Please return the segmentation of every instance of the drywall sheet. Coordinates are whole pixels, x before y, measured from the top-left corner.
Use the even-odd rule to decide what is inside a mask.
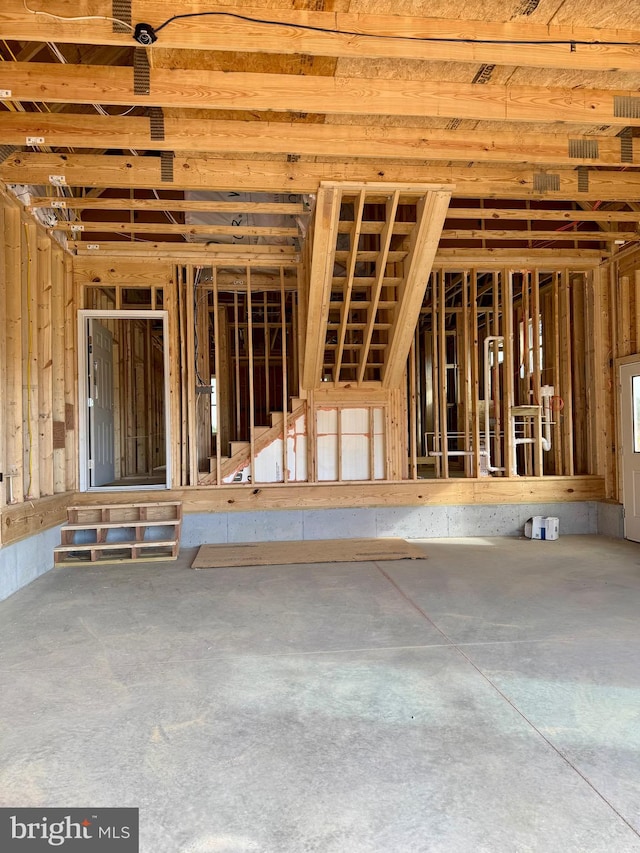
[[[319,540],[266,542],[238,544],[222,544],[201,546],[191,567],[197,569],[237,566],[296,564],[332,562],[360,562],[384,560],[417,559],[424,559],[428,556],[422,548],[399,538],[383,538],[377,539]]]

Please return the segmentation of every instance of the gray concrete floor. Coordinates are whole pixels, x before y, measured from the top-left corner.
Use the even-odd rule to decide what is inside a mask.
[[[178,562],[56,569],[0,605],[0,804],[18,806],[139,806],[142,853],[245,853],[382,853],[539,851],[545,853],[640,851],[640,545],[597,537],[567,536],[554,543],[501,538],[423,541],[427,560],[190,571],[194,549],[185,550]]]

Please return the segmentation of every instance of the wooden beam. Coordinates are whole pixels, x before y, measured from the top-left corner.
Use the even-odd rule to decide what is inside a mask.
[[[301,215],[308,212],[302,203],[223,202],[219,201],[206,201],[160,198],[161,199],[117,198],[57,197],[40,196],[29,199],[29,208],[54,208],[80,210],[89,209],[93,210],[152,211],[168,211],[179,212],[186,211],[213,212],[231,214],[243,212],[283,215]],[[640,215],[635,214],[636,219],[640,221]]]
[[[193,18],[174,22],[158,33],[159,41],[150,49],[175,48],[227,51],[232,44],[234,51],[367,58],[393,58],[569,68],[593,70],[638,69],[640,35],[637,30],[546,25],[527,21],[523,23],[443,19],[403,16],[238,7],[210,5],[206,10],[220,13],[214,18]],[[58,0],[46,4],[47,12],[69,17],[67,21],[27,13],[21,0],[8,0],[3,5],[2,37],[20,41],[44,41],[131,46],[131,32],[114,33],[111,20],[92,20],[90,25],[79,26],[73,16],[113,15],[113,6],[106,0]],[[166,4],[155,0],[133,0],[132,21],[152,21],[156,27],[171,14]],[[180,3],[179,13],[202,12],[200,2]],[[269,23],[259,23],[245,18],[266,19]],[[230,13],[241,14],[245,19],[233,18]]]
[[[408,259],[405,261],[406,277],[401,288],[401,295],[389,336],[389,346],[386,354],[382,380],[384,388],[398,387],[402,381],[410,348],[414,338],[415,330],[419,317],[424,295],[431,271],[448,205],[451,197],[450,193],[440,191],[429,194],[418,203],[419,226],[412,236]]]
[[[82,232],[87,233],[104,233],[175,234],[196,236],[201,235],[241,237],[247,236],[266,237],[297,237],[299,233],[298,227],[276,226],[240,226],[212,224],[208,225],[198,225],[176,224],[165,222],[118,222],[96,221],[72,222],[60,221],[55,225],[55,229],[70,233]],[[224,243],[219,245],[236,245]]]
[[[572,270],[591,269],[600,265],[607,255],[603,250],[543,248],[532,249],[492,248],[487,249],[439,248],[433,268],[460,270],[476,268],[482,271],[507,268],[514,270],[539,268],[545,270],[557,269],[560,264]]]
[[[4,115],[0,128],[0,144],[25,145],[30,138],[43,138],[46,145],[57,147],[186,151],[208,153],[272,153],[314,156],[359,157],[406,159],[415,158],[468,161],[553,164],[572,166],[585,165],[624,166],[619,137],[555,133],[494,133],[475,128],[473,132],[413,127],[391,127],[306,123],[214,120],[164,117],[164,139],[158,140],[151,137],[149,118],[142,116],[117,117],[68,113],[60,114],[16,112]],[[640,139],[631,139],[632,153],[631,165],[640,165]],[[188,207],[172,207],[173,210],[188,209],[214,210],[205,202],[197,202],[202,207],[192,207],[188,201]],[[592,156],[573,156],[569,151],[574,149]]]
[[[367,312],[367,319],[363,333],[363,343],[360,355],[360,362],[357,372],[357,383],[360,387],[364,380],[374,327],[377,319],[378,306],[390,257],[390,248],[393,235],[393,227],[400,196],[399,190],[396,189],[388,198],[385,205],[385,221],[380,236],[379,251],[376,252],[375,265],[375,279],[370,291]]]
[[[21,502],[14,506],[7,506],[3,508],[0,519],[2,527],[1,541],[6,545],[37,534],[66,520],[67,508],[74,496],[71,491],[63,494],[46,497],[39,500]]]
[[[98,257],[78,256],[73,258],[73,273],[74,281],[77,287],[87,283],[111,285],[133,285],[170,287],[173,280],[173,266],[170,260],[159,261],[124,259],[115,262],[102,256]]]
[[[320,187],[317,197],[313,252],[310,274],[308,300],[307,327],[302,383],[303,389],[312,389],[319,385],[322,379],[321,374],[332,280],[337,230],[340,211],[341,191],[334,187]]]
[[[502,230],[468,229],[444,229],[441,235],[442,240],[459,240],[530,241],[569,241],[606,242],[621,241],[628,242],[640,240],[640,231],[600,231],[558,230],[546,231],[506,229]]]
[[[353,162],[250,160],[209,158],[176,157],[174,161],[174,182],[167,189],[195,189],[303,193],[316,193],[321,181],[380,182],[450,186],[455,183],[454,197],[482,198],[574,200],[625,201],[640,200],[640,173],[633,171],[595,170],[589,172],[589,188],[585,191],[578,190],[578,174],[576,170],[555,169],[552,176],[557,177],[557,189],[535,190],[534,183],[535,169],[485,166],[405,165]],[[62,176],[69,187],[162,188],[159,157],[127,157],[112,155],[68,155],[25,153],[13,153],[0,166],[0,179],[9,184],[46,185],[51,183],[51,177]]]
[[[376,78],[331,77],[181,69],[150,68],[149,94],[135,94],[133,68],[120,66],[80,66],[68,64],[11,62],[4,65],[3,84],[10,93],[3,100],[74,104],[100,104],[211,109],[295,111],[324,114],[419,116],[518,122],[566,122],[624,127],[640,125],[640,111],[635,107],[637,90],[535,87],[491,84],[480,86],[472,83]],[[617,99],[631,99],[628,109],[617,109]]]
[[[149,286],[155,272],[162,277],[161,266],[173,260],[180,263],[186,260],[220,268],[241,262],[243,266],[274,267],[281,265],[292,270],[298,265],[297,255],[290,259],[271,255],[233,256],[213,255],[202,246],[180,243],[152,244],[124,243],[101,243],[99,251],[82,248],[87,244],[77,243],[77,255],[73,257],[75,283],[85,284],[91,273],[106,284],[116,284],[122,268],[122,281]],[[438,248],[433,267],[459,270],[477,267],[488,270],[510,264],[515,268],[537,268],[550,270],[556,268],[558,261],[572,270],[590,269],[599,265],[610,253],[602,249],[553,249],[549,248],[487,249],[448,248]],[[237,277],[218,274],[220,290],[246,290],[246,284],[236,284]],[[256,289],[275,289],[273,279],[266,272],[263,278],[252,276],[252,286]],[[290,287],[295,290],[295,282]]]
[[[264,244],[255,246],[249,245],[190,243],[168,243],[147,241],[136,244],[129,241],[102,241],[98,244],[71,241],[68,246],[79,254],[94,256],[101,250],[116,256],[134,254],[138,256],[147,255],[156,259],[172,255],[177,249],[182,256],[191,259],[195,256],[208,258],[209,263],[218,262],[238,263],[242,261],[242,266],[251,261],[268,265],[279,264],[295,264],[298,260],[298,255],[294,247]]]
[[[485,221],[491,219],[503,221],[515,220],[520,221],[562,221],[570,223],[586,221],[591,222],[629,222],[640,223],[640,213],[633,211],[599,210],[592,211],[560,209],[554,210],[549,209],[515,208],[490,208],[450,207],[447,216],[447,221],[457,219],[472,219]]]

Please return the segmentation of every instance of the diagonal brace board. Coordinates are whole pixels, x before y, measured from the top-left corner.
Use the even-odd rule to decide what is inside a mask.
[[[383,387],[388,389],[398,387],[401,383],[423,300],[428,280],[438,246],[451,196],[451,192],[440,191],[428,193],[418,204],[418,226],[411,236],[409,255],[405,261],[406,271],[390,334],[390,339],[383,370]]]
[[[326,334],[339,217],[342,192],[338,187],[321,187],[317,196],[313,251],[310,275],[308,299],[307,330],[302,384],[305,389],[312,389],[318,386],[321,379],[321,370]]]

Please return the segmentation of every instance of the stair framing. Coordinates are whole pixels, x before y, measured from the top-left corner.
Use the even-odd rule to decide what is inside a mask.
[[[284,413],[275,411],[270,413],[271,427],[258,426],[254,427],[254,452],[256,456],[273,442],[278,439],[286,440],[284,433]],[[251,442],[231,442],[231,457],[221,457],[221,480],[241,471],[251,463]],[[296,419],[305,413],[307,409],[306,401],[293,398],[294,410],[286,415],[288,425],[295,423]],[[215,471],[216,457],[210,457],[210,473],[200,476],[199,485],[207,485],[216,483],[216,476]]]
[[[313,253],[310,274],[307,329],[302,384],[305,389],[382,387],[387,390],[401,387],[408,355],[453,187],[441,185],[370,183],[322,182],[317,197]]]
[[[75,506],[67,508],[68,521],[61,529],[61,544],[54,549],[54,562],[56,566],[65,565],[162,560],[174,560],[178,557],[182,517],[182,504],[178,502],[151,502],[147,503]],[[160,538],[147,538],[149,531],[168,528],[171,534]],[[119,539],[116,531],[127,531],[129,538]]]

